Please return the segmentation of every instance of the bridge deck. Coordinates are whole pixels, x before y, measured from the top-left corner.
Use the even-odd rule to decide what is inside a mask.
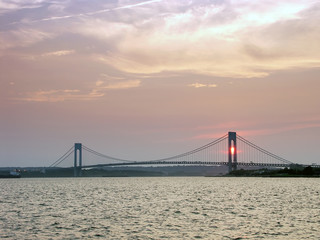
[[[100,164],[81,166],[81,168],[92,168],[116,166],[123,166],[144,165],[213,165],[218,166],[223,165],[227,165],[230,163],[226,162],[222,162],[202,161],[145,161],[137,162],[139,161],[135,162],[117,163]],[[242,162],[238,162],[237,165],[240,166],[247,166],[268,167],[288,167],[292,166],[292,164],[288,164],[282,163],[283,164],[271,163],[256,163],[252,162],[250,163]],[[317,167],[319,169],[320,165],[312,165],[312,167]],[[311,165],[298,165],[304,167],[310,166]]]

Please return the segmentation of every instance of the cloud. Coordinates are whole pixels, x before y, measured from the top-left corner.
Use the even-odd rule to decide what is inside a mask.
[[[46,91],[42,90],[34,92],[30,92],[26,94],[26,96],[19,98],[17,98],[13,99],[18,101],[37,102],[55,102],[74,101],[84,101],[93,100],[101,97],[105,94],[101,92],[95,89],[94,89],[87,93],[84,93],[79,90],[75,89],[73,90],[67,89],[65,90],[48,90]]]
[[[17,9],[18,7],[18,5],[17,4],[4,2],[1,1],[0,4],[0,10],[1,8],[0,12],[9,11],[7,10]]]
[[[99,87],[103,85],[104,81],[100,80],[99,80],[97,81],[96,82],[96,86]]]
[[[141,81],[139,80],[128,80],[130,81],[117,82],[108,84],[104,86],[102,86],[102,88],[107,89],[122,89],[135,88],[140,86],[141,85]]]
[[[275,71],[294,68],[310,68],[320,66],[320,58],[318,54],[320,47],[317,40],[320,36],[318,23],[320,19],[320,9],[315,1],[284,0],[270,3],[268,0],[258,1],[241,0],[237,1],[198,1],[188,2],[176,0],[168,1],[152,0],[134,3],[127,1],[121,1],[116,4],[105,4],[74,6],[71,2],[65,3],[48,3],[49,14],[45,17],[35,10],[35,16],[31,19],[21,18],[18,29],[6,31],[0,37],[0,50],[18,47],[25,47],[63,35],[72,34],[77,35],[79,41],[87,42],[98,55],[87,49],[88,58],[92,57],[122,72],[138,74],[152,74],[166,72],[185,72],[211,76],[241,78],[264,77]],[[33,1],[31,5],[40,4],[44,5],[45,1]],[[58,6],[58,14],[52,10]],[[20,6],[26,6],[27,2],[23,1]],[[54,56],[65,54],[56,52]],[[19,5],[17,1],[13,3]]]
[[[0,1],[0,13],[4,13],[9,11],[25,9],[29,9],[38,8],[41,6],[43,5],[41,4],[48,1],[44,0],[45,1],[38,0],[34,1],[30,0],[26,1]]]
[[[96,4],[100,7],[99,10],[92,11],[88,11],[76,13],[71,13],[58,16],[51,16],[43,18],[24,19],[23,21],[13,22],[16,24],[26,22],[31,23],[35,23],[60,20],[64,20],[72,18],[79,18],[98,15],[114,11],[125,9],[131,9],[151,4],[156,3],[162,2],[162,0],[148,0],[150,1],[145,1],[138,3],[133,4],[129,4],[125,1],[121,5],[121,0],[119,5],[113,7],[101,9],[102,5]],[[67,3],[52,2],[45,0],[43,1],[25,1],[10,3],[4,3],[0,2],[0,8],[4,12],[11,10],[19,10],[27,8],[38,8],[42,7],[47,4],[49,10],[53,11],[53,13],[59,12],[63,13],[68,6],[72,10],[75,6],[71,5],[69,6],[70,3],[66,2]]]
[[[86,91],[77,89],[52,90],[41,90],[33,92],[28,92],[25,96],[18,98],[13,99],[20,101],[37,102],[53,102],[74,101],[91,101],[105,96],[105,92],[108,90],[118,90],[134,88],[138,87],[142,84],[140,80],[125,80],[114,82],[107,83],[101,80],[97,80],[93,88]]]
[[[30,28],[18,28],[20,29],[8,31],[4,34],[0,34],[0,54],[1,56],[1,51],[4,51],[8,49],[12,49],[18,47],[27,47],[34,44],[54,37],[55,35],[54,33],[50,33],[48,32]]]
[[[122,41],[122,39],[131,34],[136,34],[137,32],[135,30],[134,26],[133,26],[129,24],[118,22],[111,22],[101,19],[88,19],[81,25],[75,27],[74,31],[79,34],[89,37],[104,41],[107,40],[112,39],[116,42]]]
[[[298,67],[307,68],[320,66],[320,59],[316,52],[320,51],[320,47],[315,43],[310,48],[309,41],[313,42],[320,37],[317,25],[314,24],[320,20],[315,14],[312,18],[303,13],[313,6],[311,2],[302,3],[298,1],[290,2],[283,1],[279,3],[268,5],[266,1],[259,4],[251,1],[240,1],[230,5],[226,4],[202,6],[195,6],[182,12],[172,12],[168,11],[167,15],[158,14],[142,22],[129,23],[109,22],[106,29],[115,29],[119,37],[115,44],[114,50],[100,56],[100,60],[122,71],[133,73],[156,73],[168,71],[186,71],[201,74],[225,77],[265,77],[273,71]],[[109,39],[112,35],[106,31],[104,37],[101,30],[104,24],[97,22],[96,30],[91,23],[83,29],[91,29],[91,32],[86,30],[86,34],[102,38]],[[308,35],[299,36],[297,31],[292,35],[285,34],[294,30],[297,26],[308,29]],[[222,17],[222,13],[229,14],[229,18]],[[303,52],[304,48],[309,50]]]
[[[208,88],[214,88],[218,86],[215,84],[204,84],[198,83],[194,83],[192,84],[187,85],[190,87],[199,88],[207,87]]]
[[[42,55],[43,56],[56,56],[58,57],[68,55],[75,53],[75,51],[73,50],[59,50],[61,51],[48,52]]]
[[[188,86],[196,88],[200,88],[208,86],[205,84],[195,83],[193,84],[189,84]]]
[[[72,100],[82,98],[82,99],[87,97],[87,96],[80,94],[80,90],[72,89],[73,90],[67,89],[65,90],[48,90],[46,91],[42,90],[34,92],[27,93],[26,97],[19,98],[15,100],[19,100],[37,102],[59,102],[67,100]]]
[[[137,7],[146,5],[154,3],[162,2],[162,0],[148,0],[150,1],[146,1],[134,4],[128,4],[130,5],[125,4],[124,6],[117,7],[113,9],[115,10],[122,9],[128,9]]]

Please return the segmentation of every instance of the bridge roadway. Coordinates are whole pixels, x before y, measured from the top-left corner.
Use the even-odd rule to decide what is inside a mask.
[[[123,166],[144,165],[195,165],[214,165],[218,166],[220,165],[224,165],[228,166],[230,164],[227,162],[218,162],[204,161],[206,162],[200,161],[140,161],[142,162],[137,161],[136,162],[116,163],[100,164],[81,166],[77,167],[82,169],[89,168],[109,167],[114,166]],[[276,163],[256,163],[252,162],[248,163],[244,162],[237,162],[238,167],[239,166],[249,166],[270,167],[289,167],[293,165],[294,164]],[[309,165],[297,164],[298,165],[304,167],[311,166]],[[313,167],[315,167],[320,168],[320,165],[310,165]]]

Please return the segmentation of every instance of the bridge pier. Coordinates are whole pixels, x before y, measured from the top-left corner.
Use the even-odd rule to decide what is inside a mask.
[[[237,136],[236,132],[228,132],[228,164],[229,170],[228,168],[229,174],[232,170],[233,171],[237,170]]]
[[[75,143],[74,148],[74,177],[81,177],[82,173],[82,144],[80,143]]]

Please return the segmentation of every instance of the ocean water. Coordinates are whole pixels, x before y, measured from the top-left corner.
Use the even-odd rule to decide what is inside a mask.
[[[0,239],[291,239],[320,239],[320,179],[308,178],[246,178],[172,177],[145,177],[141,178],[68,178],[0,179]]]

